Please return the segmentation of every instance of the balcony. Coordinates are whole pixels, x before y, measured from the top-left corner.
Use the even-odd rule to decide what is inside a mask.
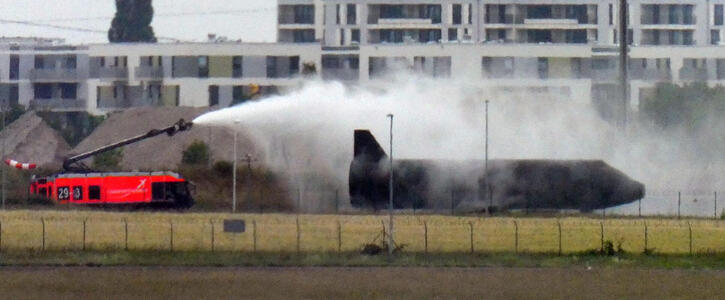
[[[497,14],[487,14],[486,17],[486,24],[513,24],[514,22],[514,15],[510,14],[506,14],[502,16]]]
[[[524,19],[524,24],[527,25],[575,25],[579,24],[578,20],[574,19]]]
[[[322,78],[325,80],[332,80],[353,81],[357,81],[359,78],[359,69],[345,69],[341,68],[339,69],[323,69],[322,74]]]
[[[619,78],[619,74],[617,69],[613,69],[609,68],[611,69],[606,69],[592,70],[591,74],[591,78],[593,81],[604,82],[608,82],[615,81]]]
[[[49,99],[34,99],[30,101],[30,107],[33,109],[38,110],[69,111],[85,110],[86,106],[86,99],[69,99],[51,98]]]
[[[141,79],[159,79],[159,80],[164,78],[164,70],[162,67],[140,66],[135,69],[135,74],[136,78]]]
[[[687,67],[685,68],[681,68],[679,72],[680,78],[680,80],[695,81],[707,81],[708,79],[708,74],[707,69],[701,68],[691,68]]]
[[[77,69],[31,69],[29,72],[29,79],[32,81],[79,81],[83,79]]]
[[[114,67],[103,67],[99,69],[98,73],[98,77],[102,79],[125,80],[128,78],[128,69],[126,68]]]
[[[418,18],[391,18],[383,19],[385,18],[381,18],[378,20],[378,24],[383,25],[428,25],[432,24],[432,20],[430,19]]]
[[[653,69],[635,68],[629,70],[629,74],[631,79],[635,80],[656,81],[671,81],[672,77],[670,70],[664,69]]]

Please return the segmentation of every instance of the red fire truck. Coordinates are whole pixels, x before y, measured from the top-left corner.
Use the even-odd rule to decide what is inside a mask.
[[[160,207],[187,208],[192,206],[194,202],[190,190],[193,186],[178,174],[171,172],[126,172],[104,173],[94,172],[83,165],[80,161],[98,154],[165,133],[171,137],[178,132],[188,130],[192,127],[192,122],[186,122],[182,119],[170,127],[152,130],[145,134],[131,138],[84,153],[67,158],[63,164],[64,172],[49,177],[33,178],[30,187],[30,194],[51,199],[55,202],[61,204],[99,205],[136,205]]]

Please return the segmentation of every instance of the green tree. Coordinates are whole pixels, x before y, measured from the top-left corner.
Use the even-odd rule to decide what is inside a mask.
[[[154,12],[151,0],[116,0],[116,6],[117,10],[108,33],[108,38],[111,43],[136,42],[141,42],[154,43],[157,41],[153,29],[150,25],[153,18]]]
[[[118,170],[121,162],[123,158],[123,153],[121,147],[113,150],[109,151],[96,155],[93,159],[92,167],[94,170],[105,171],[111,171]]]
[[[725,110],[725,88],[719,86],[710,88],[704,83],[693,83],[680,86],[669,83],[662,83],[657,86],[653,94],[642,101],[640,108],[643,117],[661,128],[671,128],[680,127],[688,129],[697,130],[706,127],[711,127],[722,121],[721,115]]]
[[[189,165],[204,165],[208,164],[210,151],[208,146],[204,142],[199,140],[195,140],[183,151],[182,158],[182,163]]]

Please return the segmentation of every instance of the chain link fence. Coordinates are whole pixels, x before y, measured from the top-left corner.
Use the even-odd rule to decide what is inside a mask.
[[[193,214],[124,214],[57,212],[39,217],[10,212],[0,216],[0,251],[60,251],[71,250],[102,251],[113,250],[278,252],[282,253],[347,252],[360,251],[364,244],[382,244],[389,230],[386,216],[298,215],[266,214],[215,215]],[[405,252],[426,253],[480,253],[507,252],[567,254],[603,250],[610,248],[632,253],[692,254],[725,252],[725,228],[722,221],[697,219],[689,220],[661,219],[612,219],[602,220],[583,218],[506,218],[427,216],[396,216],[394,226],[395,244]],[[246,226],[243,233],[225,232],[223,222],[231,219],[244,221]]]

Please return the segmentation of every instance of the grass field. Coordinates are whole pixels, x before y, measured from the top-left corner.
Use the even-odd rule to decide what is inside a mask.
[[[389,231],[385,216],[342,215],[222,214],[128,213],[86,211],[0,211],[0,251],[55,250],[133,250],[298,252],[355,252],[365,243],[380,243],[384,230]],[[705,253],[725,253],[725,222],[720,220],[630,219],[599,219],[579,217],[555,218],[495,218],[406,215],[396,217],[394,229],[396,242],[405,246],[404,251],[420,253],[502,252],[549,253],[577,253],[601,248],[602,241],[610,241],[629,253],[642,253],[646,247],[656,253],[672,254]],[[223,233],[223,219],[245,219],[247,231],[241,234]]]
[[[0,268],[0,296],[10,299],[64,299],[68,298],[105,299],[298,299],[478,299],[485,298],[528,299],[714,299],[722,296],[722,283],[725,279],[725,271],[657,270],[579,268],[309,268],[160,268],[136,267],[94,268],[62,268],[42,267],[38,268]]]

